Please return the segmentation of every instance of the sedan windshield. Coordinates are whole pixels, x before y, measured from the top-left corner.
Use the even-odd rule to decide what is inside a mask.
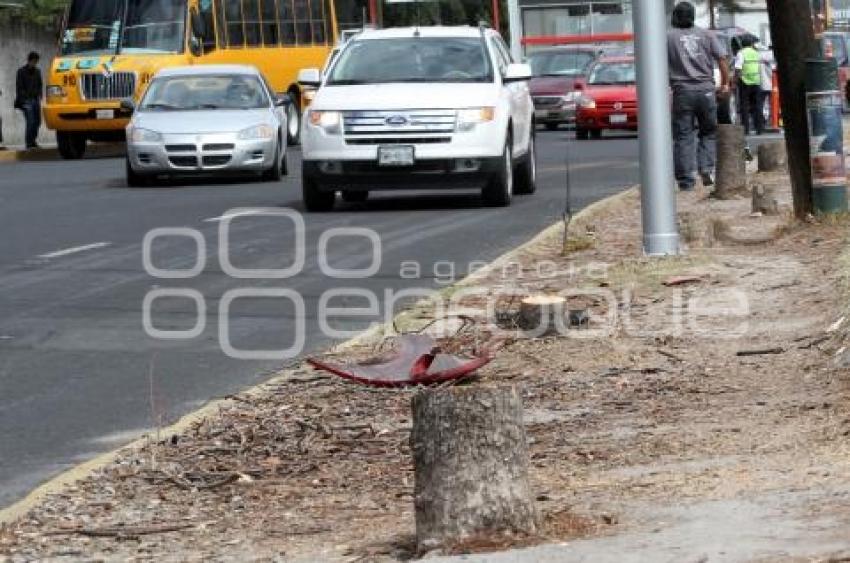
[[[563,51],[559,52],[551,51],[545,51],[532,54],[529,58],[529,63],[532,69],[533,75],[537,77],[548,76],[565,76],[572,77],[584,75],[595,57],[593,53],[585,51]]]
[[[206,75],[204,76],[177,76],[157,78],[152,83],[140,107],[141,111],[181,111],[218,109],[235,110],[261,109],[271,106],[271,100],[260,80],[254,75]]]
[[[634,84],[636,81],[636,75],[635,64],[632,62],[620,62],[616,63],[602,63],[595,66],[591,72],[588,83],[592,85],[621,85]]]
[[[421,38],[411,37],[357,41],[346,47],[333,67],[328,85],[382,84],[389,83],[431,83],[454,82],[481,83],[494,81],[493,70],[481,39],[465,38]]]

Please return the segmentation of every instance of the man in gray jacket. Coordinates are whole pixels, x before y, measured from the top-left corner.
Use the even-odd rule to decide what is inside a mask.
[[[707,30],[695,27],[695,8],[690,2],[682,1],[675,6],[671,19],[672,27],[667,36],[670,83],[672,91],[672,113],[676,178],[679,188],[684,191],[693,190],[695,183],[695,173],[697,169],[705,186],[713,185],[713,174],[716,160],[717,92],[714,75],[715,64],[719,67],[721,76],[720,96],[728,96],[730,91],[730,74],[724,46],[716,36]]]

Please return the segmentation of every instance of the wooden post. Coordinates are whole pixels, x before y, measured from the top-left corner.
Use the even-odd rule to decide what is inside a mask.
[[[412,400],[413,422],[411,441],[415,472],[415,512],[417,541],[420,552],[426,552],[462,539],[493,533],[536,533],[537,517],[528,477],[528,457],[521,398],[516,387],[469,386],[421,391]]]
[[[811,11],[809,0],[771,0],[766,2],[770,21],[771,37],[777,63],[781,104],[794,204],[795,215],[799,218],[805,218],[812,210],[812,192],[805,88],[806,66],[805,59],[816,54],[814,50],[815,45]]]
[[[743,127],[738,125],[720,124],[717,131],[717,171],[715,196],[721,199],[728,199],[746,189],[747,185],[746,172],[746,164],[744,158],[744,152],[746,145],[746,141]]]
[[[787,169],[787,153],[785,143],[781,142],[771,142],[762,144],[758,148],[758,168],[759,172],[768,172],[781,171]]]

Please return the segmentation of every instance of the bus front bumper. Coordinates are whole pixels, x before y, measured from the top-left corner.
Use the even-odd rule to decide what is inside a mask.
[[[108,102],[78,104],[52,103],[48,102],[44,104],[43,111],[46,124],[51,130],[81,132],[93,131],[100,132],[123,132],[128,124],[132,113],[121,108],[118,102],[112,101]]]

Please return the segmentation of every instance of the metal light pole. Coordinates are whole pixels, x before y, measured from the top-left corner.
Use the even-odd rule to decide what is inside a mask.
[[[518,0],[507,0],[508,12],[508,17],[511,53],[515,61],[519,62],[523,59],[522,46],[522,30],[520,10]]]
[[[636,52],[638,95],[639,103],[641,191],[644,250],[648,256],[678,255],[680,251],[676,214],[676,198],[673,185],[673,164],[667,45],[664,3],[657,0],[633,0],[633,23]]]

